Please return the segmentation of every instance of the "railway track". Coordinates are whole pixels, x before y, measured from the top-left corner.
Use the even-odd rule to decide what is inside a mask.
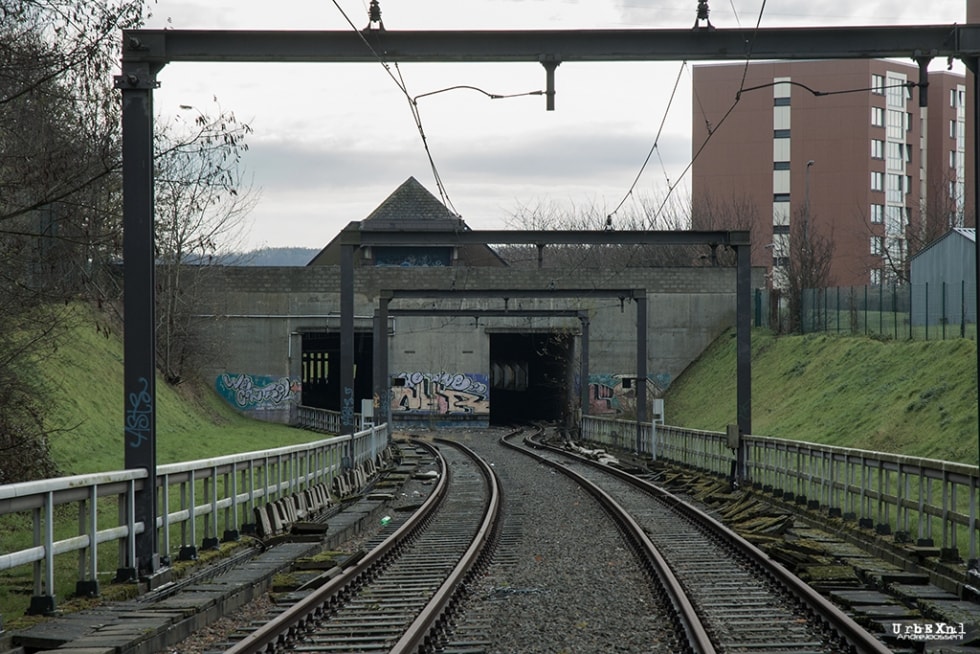
[[[430,450],[441,476],[425,503],[410,516],[393,518],[364,548],[368,555],[230,646],[222,646],[227,654],[287,652],[395,652],[437,654],[508,652],[607,651],[788,654],[896,652],[759,550],[698,509],[642,479],[581,458],[571,459],[566,451],[514,433],[507,439],[469,433],[456,440],[438,439]],[[565,474],[575,483],[559,487],[543,502],[557,512],[559,503],[571,503],[576,517],[556,531],[543,532],[569,560],[573,573],[559,571],[543,581],[520,577],[540,562],[528,565],[527,543],[538,539],[535,490],[552,485],[515,479],[505,502],[494,470],[479,458],[494,460],[505,482],[509,474],[540,480],[542,471],[556,479]],[[624,567],[629,559],[640,563],[620,571],[649,589],[636,595],[621,578],[611,592],[588,579],[592,568],[602,571],[612,558]],[[594,522],[587,512],[615,522],[616,527],[597,526],[581,531],[581,525]],[[601,648],[584,648],[576,638],[589,629]],[[495,566],[512,567],[514,572],[487,584]],[[576,559],[569,538],[585,544],[585,559]],[[621,600],[625,592],[639,611],[626,616]],[[499,611],[524,612],[536,602],[541,602],[517,622]],[[548,560],[548,547],[538,541],[532,551]],[[614,593],[619,616],[605,609]],[[609,544],[619,530],[624,546]],[[585,489],[602,507],[585,500]],[[604,553],[622,549],[626,557]]]
[[[623,513],[619,519],[640,557],[647,557],[661,582],[668,585],[672,606],[694,652],[750,652],[762,654],[861,652],[887,653],[893,651],[792,574],[770,560],[764,553],[701,511],[648,482],[621,471],[577,457],[528,437],[523,445],[511,439],[508,444],[572,477],[598,497],[608,510]]]
[[[406,517],[392,520],[376,538],[381,540],[355,565],[351,566],[226,649],[226,654],[247,654],[289,652],[413,652],[437,638],[452,614],[455,598],[469,576],[478,571],[488,555],[500,509],[500,488],[490,466],[461,444],[446,443],[437,448],[418,441],[417,446],[428,448],[437,460],[439,476],[433,491],[419,509]]]

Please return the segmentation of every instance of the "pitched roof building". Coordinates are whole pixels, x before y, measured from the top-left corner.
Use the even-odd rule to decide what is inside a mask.
[[[384,231],[388,232],[411,231],[429,231],[441,233],[452,233],[470,230],[464,221],[448,209],[413,177],[409,177],[360,223],[361,231]],[[354,265],[393,266],[483,266],[507,266],[506,262],[487,245],[463,245],[456,246],[394,246],[363,248]],[[340,265],[339,233],[307,265]]]

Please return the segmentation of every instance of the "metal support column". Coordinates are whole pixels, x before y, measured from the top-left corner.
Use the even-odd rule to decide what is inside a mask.
[[[589,364],[590,321],[587,312],[582,312],[579,317],[581,325],[580,384],[580,414],[582,417],[589,415],[590,401]]]
[[[548,55],[541,58],[541,62],[546,71],[546,89],[545,93],[546,99],[546,111],[553,111],[555,107],[555,71],[561,62],[559,58],[553,55]]]
[[[156,86],[156,74],[159,68],[148,63],[128,64],[123,65],[122,74],[116,77],[115,86],[122,91],[122,153],[126,164],[123,168],[124,296],[125,315],[124,322],[124,459],[126,469],[145,469],[147,477],[135,494],[134,520],[143,524],[143,531],[135,536],[135,561],[127,561],[129,568],[121,568],[117,574],[117,580],[134,580],[138,574],[153,573],[159,568],[156,520],[156,488],[155,317],[153,127],[152,91]]]
[[[637,306],[636,363],[636,375],[637,379],[636,394],[636,416],[637,420],[636,447],[638,454],[643,452],[642,441],[643,425],[647,420],[647,306],[645,290],[635,292],[634,297]]]
[[[340,261],[340,383],[341,435],[352,435],[355,431],[354,365],[353,357],[354,347],[354,276],[353,265],[355,245],[345,241],[342,235]],[[354,466],[353,438],[348,443],[347,453],[344,457],[343,465],[345,469]]]
[[[980,80],[977,75],[980,70],[980,60],[976,57],[966,57],[962,59],[966,67],[973,76],[972,92],[972,107],[973,141],[972,145],[973,151],[973,214],[972,218],[974,227],[980,227],[980,121]],[[975,239],[974,257],[975,273],[975,320],[980,326],[980,239]],[[977,348],[977,370],[980,375],[980,348]],[[978,449],[978,467],[980,467],[980,449]],[[964,216],[964,224],[968,217]]]
[[[374,391],[375,421],[379,424],[383,422],[391,424],[390,406],[391,402],[391,386],[388,355],[389,353],[388,334],[389,308],[391,298],[390,294],[382,291],[379,297],[379,306],[375,314],[376,318],[374,356]]]
[[[737,423],[739,435],[739,442],[737,448],[733,483],[737,483],[746,476],[745,446],[740,437],[751,434],[751,310],[751,276],[750,243],[740,243],[734,246],[737,260],[736,283],[736,294],[738,298],[736,314],[737,363]]]

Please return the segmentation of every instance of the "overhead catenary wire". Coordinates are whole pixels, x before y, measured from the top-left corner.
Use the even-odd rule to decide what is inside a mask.
[[[469,85],[456,85],[412,96],[409,92],[401,70],[396,61],[394,65],[395,72],[386,60],[371,44],[364,36],[364,30],[358,29],[337,0],[332,0],[335,7],[369,50],[382,66],[407,100],[413,120],[419,135],[442,202],[454,214],[459,216],[459,212],[455,208],[445,187],[431,151],[423,125],[418,105],[418,99],[453,90],[473,90],[483,94],[492,99],[502,99],[545,94],[542,90],[510,94],[501,94],[491,93],[475,86]],[[371,31],[383,35],[384,29]]]
[[[397,76],[392,71],[387,61],[377,51],[365,37],[362,30],[359,30],[341,6],[337,0],[332,0],[334,5],[346,21],[377,60],[405,97],[408,102],[412,116],[419,134],[442,201],[454,214],[459,215],[455,209],[443,184],[428,143],[418,110],[417,104],[409,92],[396,62],[395,67],[398,72]]]
[[[653,144],[633,182],[620,202],[607,217],[606,228],[611,230],[613,216],[621,209],[623,205],[632,195],[653,153],[657,151],[659,157],[659,141],[663,126],[671,107],[679,82],[681,73],[687,68],[685,60],[680,68],[672,93]],[[644,210],[650,223],[655,224],[674,191],[687,174],[691,167],[710,139],[714,130],[709,127],[708,132],[708,137],[672,185],[666,172],[666,168],[661,160],[667,182],[667,192],[652,217]],[[744,66],[740,88],[733,103],[714,129],[721,125],[738,104],[746,79],[751,58],[754,35],[760,28],[767,1],[763,0],[753,34],[753,39],[749,41],[749,45]],[[730,0],[733,12],[738,23],[738,14],[734,6],[734,1]]]
[[[715,132],[726,121],[740,101],[742,94],[745,90],[745,82],[751,60],[755,37],[759,30],[766,7],[766,0],[762,1],[752,37],[748,42],[748,46],[740,84],[734,100],[713,129],[708,129],[708,135],[683,170],[674,184],[668,186],[667,192],[660,205],[654,213],[654,221],[658,218],[674,191],[693,166],[694,163],[702,153]]]
[[[853,88],[825,91],[814,89],[805,84],[790,80],[784,80],[746,87],[745,84],[751,59],[751,50],[752,42],[750,41],[748,53],[746,57],[739,88],[732,103],[717,123],[713,126],[709,124],[700,99],[695,91],[695,100],[705,116],[707,136],[680,175],[676,183],[672,185],[668,183],[668,191],[654,215],[654,220],[658,219],[671,195],[679,183],[686,175],[704,150],[713,135],[729,117],[739,103],[743,93],[772,87],[778,84],[788,84],[802,88],[816,97],[820,97],[872,91],[882,91],[889,88],[901,87],[910,89],[921,85],[915,82],[910,82],[873,88],[871,87]],[[756,33],[760,26],[766,2],[763,0],[755,28]]]
[[[400,82],[399,87],[402,89],[410,108],[411,113],[422,142],[434,178],[441,198],[443,202],[454,214],[459,215],[454,206],[444,185],[428,144],[428,141],[422,123],[421,117],[416,100],[409,94],[400,68],[396,61],[395,66]]]
[[[607,226],[611,226],[611,219],[619,210],[634,191],[654,152],[659,150],[658,144],[677,91],[681,76],[687,65],[686,61],[681,65],[674,83],[671,94],[666,107],[653,143],[633,181],[625,194],[616,207],[612,210],[607,218]],[[666,169],[664,168],[665,175],[666,177]],[[663,162],[661,158],[662,167]]]

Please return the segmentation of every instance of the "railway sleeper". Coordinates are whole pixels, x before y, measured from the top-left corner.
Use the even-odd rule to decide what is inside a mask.
[[[387,447],[374,458],[368,459],[356,466],[334,477],[330,487],[325,484],[318,484],[305,490],[283,497],[255,508],[254,512],[258,535],[262,540],[277,539],[289,540],[298,537],[323,536],[327,529],[326,520],[334,511],[338,504],[356,499],[383,473],[392,469],[396,464],[395,447]]]

